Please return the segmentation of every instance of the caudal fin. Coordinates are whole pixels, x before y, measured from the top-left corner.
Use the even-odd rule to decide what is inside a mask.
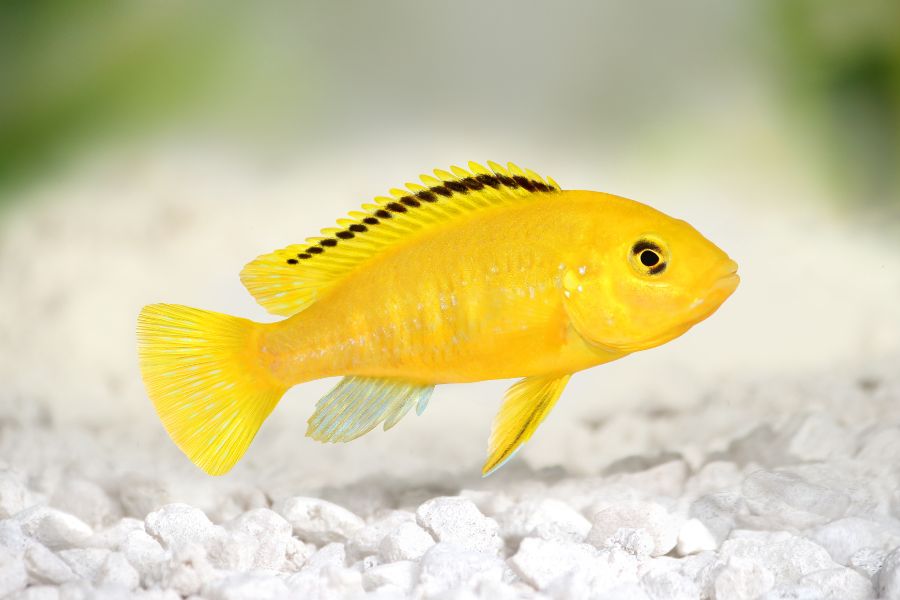
[[[243,456],[265,418],[269,415],[287,388],[270,376],[258,361],[258,334],[263,325],[245,319],[178,305],[156,304],[144,307],[139,316],[137,330],[140,366],[147,391],[168,433],[180,449],[197,465],[211,475],[225,474]]]

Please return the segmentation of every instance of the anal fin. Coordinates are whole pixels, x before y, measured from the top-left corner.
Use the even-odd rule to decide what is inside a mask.
[[[392,379],[359,377],[352,376],[343,378],[336,387],[317,403],[315,412],[308,421],[307,436],[320,442],[347,442],[363,435],[383,422],[385,430],[391,429],[413,406],[418,406],[420,415],[433,391],[434,386]]]
[[[483,467],[483,476],[487,476],[500,467],[529,439],[542,421],[551,410],[561,394],[571,375],[566,374],[559,376],[535,376],[522,379],[507,390],[501,408],[494,421],[489,442],[488,457]]]

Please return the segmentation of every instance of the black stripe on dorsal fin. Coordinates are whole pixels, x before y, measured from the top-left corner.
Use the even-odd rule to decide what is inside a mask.
[[[514,190],[521,189],[530,193],[547,193],[560,191],[559,186],[550,177],[546,180],[532,171],[521,169],[510,162],[508,171],[497,163],[489,162],[491,169],[489,170],[476,163],[468,163],[472,172],[456,167],[451,167],[452,173],[440,170],[435,170],[438,180],[424,174],[421,178],[428,186],[421,189],[415,184],[407,184],[407,190],[395,189],[390,191],[396,200],[384,202],[381,209],[372,212],[358,223],[351,224],[344,229],[334,232],[333,236],[319,241],[317,246],[309,246],[304,253],[300,253],[297,258],[304,259],[312,258],[313,254],[321,254],[325,248],[336,246],[342,240],[348,240],[368,231],[370,227],[380,224],[382,220],[391,218],[396,214],[402,214],[427,204],[435,204],[443,199],[450,200],[456,195],[465,195],[471,192],[480,192],[486,188]]]
[[[298,312],[314,301],[322,291],[358,264],[385,247],[435,223],[457,218],[461,215],[480,208],[536,199],[544,195],[559,192],[560,188],[556,182],[510,163],[506,168],[490,161],[486,167],[470,161],[469,171],[453,165],[449,171],[435,170],[433,175],[421,175],[422,184],[408,183],[405,188],[390,189],[390,197],[377,197],[374,204],[365,204],[360,211],[351,212],[348,218],[338,220],[338,228],[322,229],[322,235],[258,258],[247,265],[241,273],[241,278],[247,288],[262,305],[275,314],[288,315]]]

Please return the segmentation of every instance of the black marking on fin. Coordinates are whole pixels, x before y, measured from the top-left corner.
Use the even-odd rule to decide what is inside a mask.
[[[468,188],[462,183],[458,181],[445,181],[444,185],[452,191],[455,192],[464,194],[468,193]]]
[[[498,175],[497,178],[501,184],[512,189],[516,189],[519,187],[517,183],[511,177],[503,175]]]
[[[460,183],[470,190],[477,191],[482,189],[485,187],[484,183],[479,182],[475,177],[467,177],[459,181]]]
[[[351,240],[358,234],[368,232],[368,226],[378,225],[381,220],[394,218],[394,213],[400,214],[407,213],[409,209],[421,207],[423,202],[434,203],[457,194],[467,194],[471,191],[478,191],[488,187],[495,189],[506,187],[510,189],[522,188],[529,192],[550,192],[559,191],[557,187],[536,179],[531,179],[522,175],[510,176],[498,173],[488,174],[484,173],[459,179],[443,180],[439,184],[402,197],[398,201],[390,202],[362,219],[362,223],[351,224],[346,230],[336,232],[333,238],[325,238],[296,256],[300,259],[308,259],[338,245],[339,240]],[[659,250],[654,244],[643,240],[633,247],[632,251],[637,252],[648,247]],[[300,262],[295,258],[291,258],[286,260],[290,265]],[[645,243],[650,246],[637,247]],[[660,268],[658,264],[654,269]]]
[[[499,180],[496,176],[485,174],[481,174],[476,177],[476,180],[480,183],[491,187],[497,189],[501,184]]]

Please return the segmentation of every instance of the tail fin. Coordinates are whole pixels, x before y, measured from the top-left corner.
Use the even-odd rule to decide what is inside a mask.
[[[212,476],[228,472],[245,452],[262,424],[288,387],[276,381],[258,362],[258,334],[263,325],[245,319],[178,305],[155,304],[144,307],[139,316],[137,330],[140,366],[147,391],[168,433],[181,450],[197,465]]]

